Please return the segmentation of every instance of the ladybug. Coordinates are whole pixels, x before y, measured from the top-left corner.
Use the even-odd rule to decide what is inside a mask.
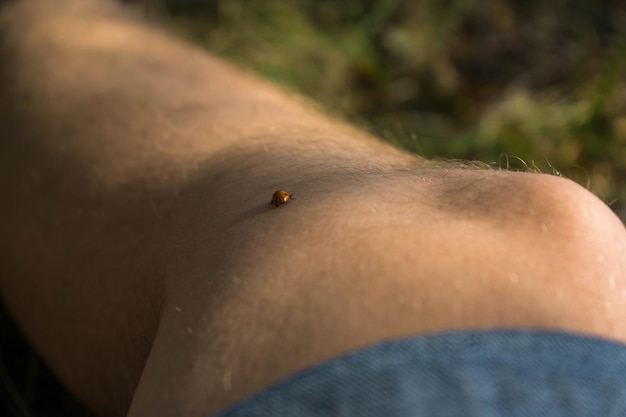
[[[279,190],[275,191],[270,202],[270,204],[272,204],[277,207],[284,204],[293,199],[296,199],[292,195],[287,192],[283,190]]]

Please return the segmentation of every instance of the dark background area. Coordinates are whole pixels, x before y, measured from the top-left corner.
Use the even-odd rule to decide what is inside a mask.
[[[580,183],[605,200],[624,220],[626,212],[626,3],[618,1],[522,1],[502,0],[480,1],[399,0],[375,1],[265,1],[253,5],[243,1],[155,0],[149,3],[148,14],[164,16],[172,28],[191,40],[258,73],[275,82],[312,98],[337,113],[402,147],[429,158],[476,159],[498,167],[559,173]]]
[[[144,14],[203,47],[256,72],[286,89],[306,94],[330,110],[408,150],[429,158],[478,160],[499,168],[546,172],[566,176],[584,185],[606,202],[624,220],[626,216],[626,5],[623,1],[507,0],[476,1],[346,0],[341,2],[307,0],[250,2],[241,0],[149,0],[133,2]],[[61,388],[2,310],[0,314],[0,416],[84,416],[89,415]]]

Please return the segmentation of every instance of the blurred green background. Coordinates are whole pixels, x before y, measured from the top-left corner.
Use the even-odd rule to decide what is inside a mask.
[[[151,0],[147,13],[164,17],[176,31],[191,40],[258,73],[279,84],[315,99],[334,113],[338,113],[402,147],[430,158],[475,159],[501,167],[559,173],[584,185],[609,204],[624,220],[626,204],[626,3],[622,1],[524,1],[502,0],[480,1],[401,0],[289,1],[269,0],[264,2],[179,0]]]
[[[146,15],[196,43],[291,90],[313,98],[330,111],[372,131],[392,143],[429,158],[478,160],[503,168],[542,171],[566,176],[584,185],[610,205],[624,221],[626,217],[626,3],[622,1],[508,0],[474,1],[345,0],[340,2],[320,0],[268,0],[256,2],[237,0],[135,0],[135,5]],[[0,312],[0,416],[88,416],[61,388],[24,341],[4,313]]]

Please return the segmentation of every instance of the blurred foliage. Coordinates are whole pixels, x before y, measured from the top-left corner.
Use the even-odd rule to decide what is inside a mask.
[[[241,0],[148,0],[148,11],[156,11],[184,36],[278,83],[302,93],[402,147],[429,158],[476,159],[504,167],[561,173],[592,189],[625,219],[626,215],[626,3],[618,1],[458,0],[347,0],[339,2],[305,0],[249,2]]]

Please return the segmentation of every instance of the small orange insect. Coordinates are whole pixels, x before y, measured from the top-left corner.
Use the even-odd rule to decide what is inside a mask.
[[[293,199],[296,199],[292,195],[287,192],[283,190],[279,190],[275,191],[270,202],[270,204],[272,204],[277,207],[284,204]]]

